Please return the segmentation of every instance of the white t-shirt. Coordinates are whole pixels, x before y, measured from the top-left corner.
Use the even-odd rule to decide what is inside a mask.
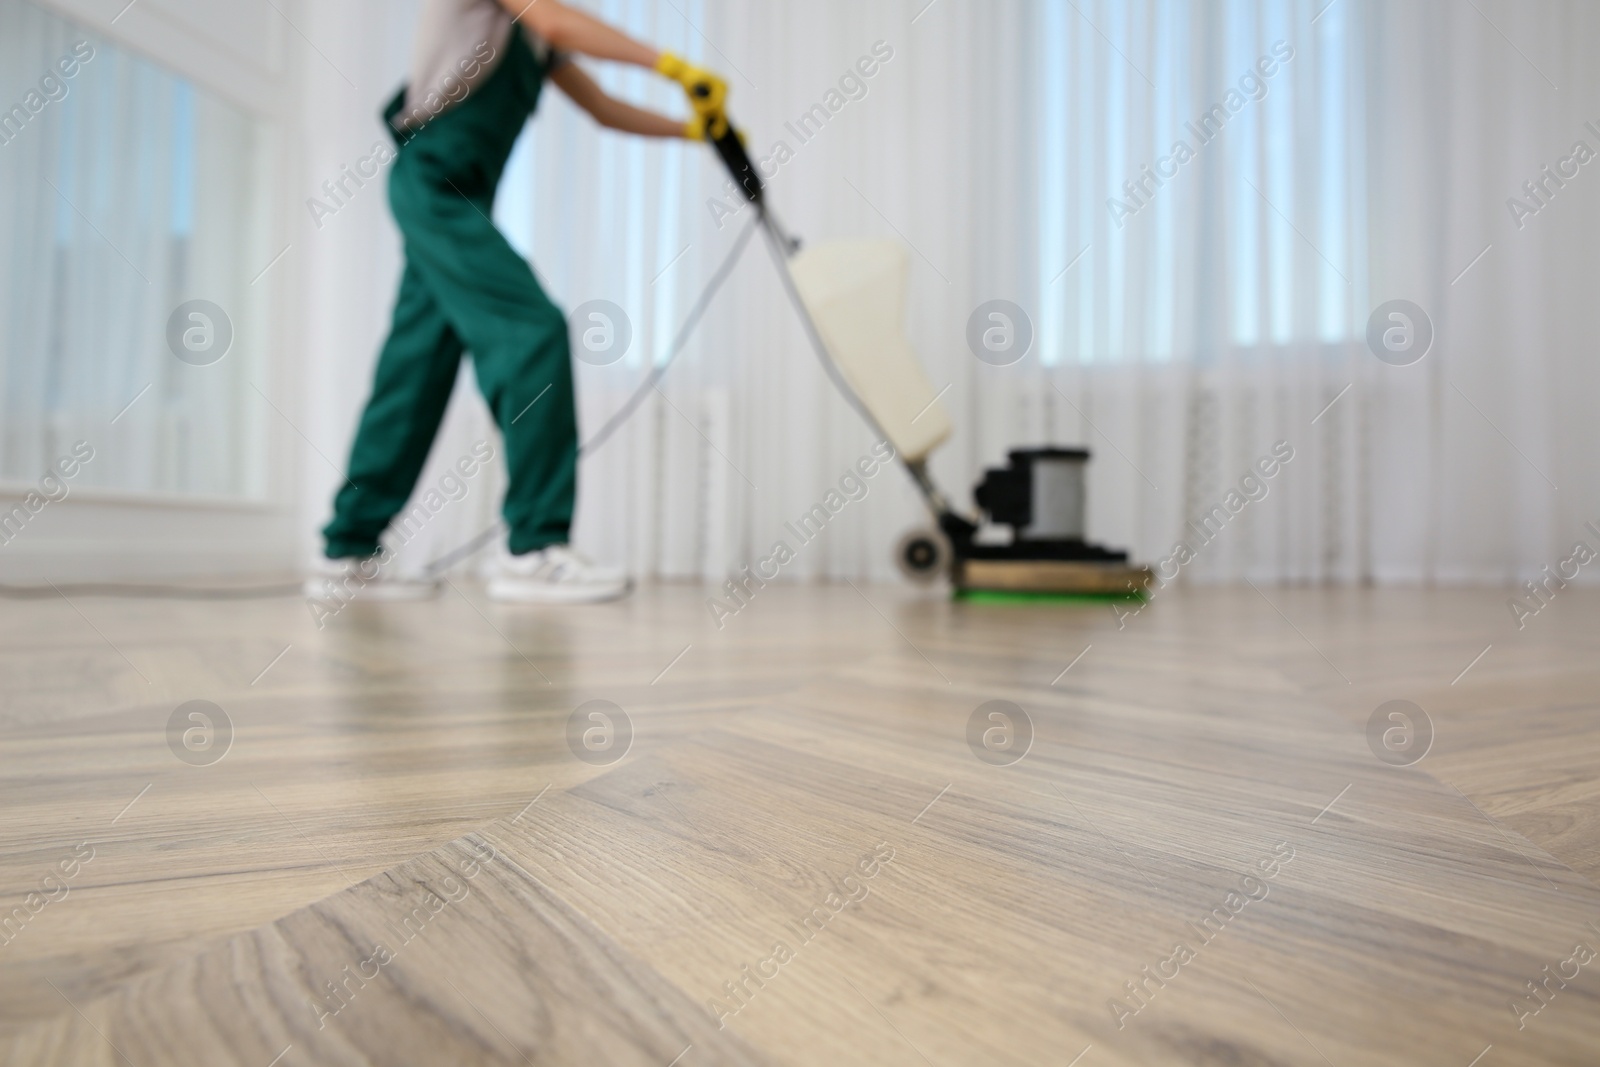
[[[422,0],[405,105],[399,124],[415,129],[466,98],[476,86],[486,80],[504,59],[511,33],[516,26],[514,16],[497,0]],[[554,55],[548,44],[523,27],[531,47],[541,59]]]

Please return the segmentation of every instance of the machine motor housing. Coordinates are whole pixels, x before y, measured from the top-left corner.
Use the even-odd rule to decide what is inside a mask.
[[[988,469],[974,492],[974,500],[993,523],[1012,527],[1013,537],[1009,544],[970,543],[963,553],[971,558],[1125,561],[1128,554],[1088,543],[1085,534],[1085,472],[1091,453],[1087,448],[1040,447],[1009,450],[1007,467]]]

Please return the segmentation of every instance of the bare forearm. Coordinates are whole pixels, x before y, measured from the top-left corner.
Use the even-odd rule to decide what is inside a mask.
[[[556,85],[600,124],[614,130],[655,137],[685,137],[685,123],[633,105],[609,96],[577,62],[568,62],[558,66],[550,76]]]
[[[611,98],[575,61],[559,64],[549,77],[576,103],[606,128],[645,136],[701,138],[707,129],[722,131],[728,126],[722,108],[727,88],[722,79],[671,54],[658,52],[559,0],[528,0],[526,8],[515,9],[524,0],[500,0],[520,21],[560,51],[633,64],[651,69],[679,83],[688,95],[694,116],[688,123]]]
[[[623,132],[652,137],[675,138],[683,136],[684,122],[613,98],[607,98],[607,102],[594,117],[605,127]]]
[[[580,10],[555,0],[533,0],[524,6],[525,0],[501,0],[502,4],[512,11],[520,21],[557,49],[590,56],[599,59],[617,61],[654,69],[659,57],[659,52]]]

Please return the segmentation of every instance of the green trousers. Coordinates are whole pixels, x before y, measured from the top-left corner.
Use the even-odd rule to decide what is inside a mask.
[[[519,554],[567,540],[574,505],[578,446],[568,335],[564,316],[543,292],[530,268],[490,221],[496,189],[515,139],[535,107],[548,62],[534,55],[520,30],[512,30],[502,62],[465,99],[417,129],[397,128],[404,91],[384,113],[398,145],[388,184],[391,208],[403,237],[405,264],[390,329],[350,454],[347,482],[336,495],[333,520],[323,529],[329,558],[364,557],[378,550],[378,538],[411,496],[441,421],[464,353],[471,353],[478,383],[503,436],[510,481],[503,507],[512,553]]]

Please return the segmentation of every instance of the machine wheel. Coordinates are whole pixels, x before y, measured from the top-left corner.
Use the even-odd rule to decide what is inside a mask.
[[[930,528],[919,528],[906,533],[897,544],[895,551],[895,561],[903,575],[916,584],[926,585],[949,573],[952,553],[948,542],[942,534]]]

